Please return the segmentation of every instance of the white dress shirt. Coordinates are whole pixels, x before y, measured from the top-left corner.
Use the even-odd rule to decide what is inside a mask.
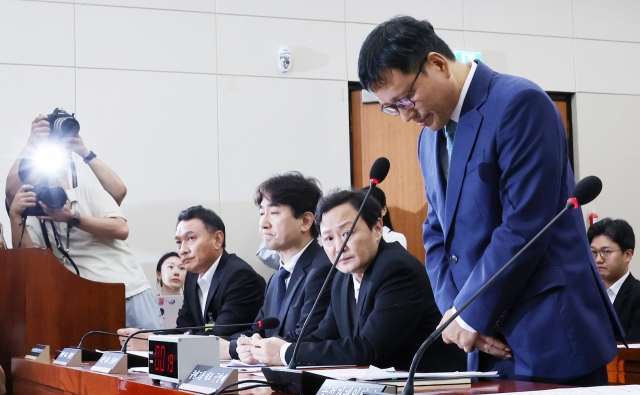
[[[199,292],[198,294],[201,307],[202,315],[205,323],[208,323],[205,314],[206,300],[214,274],[217,268],[221,258],[222,253],[218,258],[213,264],[207,271],[204,275],[200,275],[197,281],[199,288]]]

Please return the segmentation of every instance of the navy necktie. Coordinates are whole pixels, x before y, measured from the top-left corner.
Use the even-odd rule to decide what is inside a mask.
[[[277,290],[276,297],[276,315],[279,315],[282,305],[286,291],[286,280],[290,274],[284,267],[281,267],[278,272],[277,276],[278,276]]]

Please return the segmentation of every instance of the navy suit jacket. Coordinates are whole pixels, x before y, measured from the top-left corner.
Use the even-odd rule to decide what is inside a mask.
[[[281,324],[276,328],[263,331],[261,337],[279,337],[290,342],[296,341],[308,314],[317,297],[331,267],[331,263],[322,247],[314,239],[299,258],[291,275],[279,314],[276,314],[276,299],[278,278],[276,273],[270,278],[265,295],[265,301],[255,321],[261,320],[266,317],[277,317]],[[313,332],[325,314],[330,300],[331,282],[329,282],[317,306],[306,333]],[[238,359],[236,340],[232,340],[229,349],[232,358]],[[251,336],[253,332],[244,331],[245,336]],[[240,336],[239,332],[231,338],[236,339]]]
[[[359,292],[355,323],[351,322],[348,302],[353,282],[351,274],[337,272],[333,280],[330,305],[317,330],[306,337],[301,344],[297,362],[301,365],[370,365],[407,369],[416,351],[429,334],[436,328],[442,317],[435,303],[429,284],[428,276],[421,263],[398,243],[387,243],[381,240],[378,253],[364,274]],[[423,357],[419,370],[432,371],[452,371],[465,369],[465,354],[454,345],[446,346],[439,338]],[[287,363],[291,360],[294,344],[287,349],[286,357]]]
[[[630,273],[628,278],[624,281],[614,301],[613,305],[626,335],[626,341],[636,343],[640,342],[640,282]]]
[[[214,274],[206,300],[206,317],[203,317],[198,295],[198,274],[188,272],[185,280],[184,291],[184,301],[176,322],[178,327],[203,326],[212,320],[217,325],[239,324],[252,322],[263,303],[265,282],[263,278],[255,272],[249,264],[234,254],[229,254],[225,251],[222,256]],[[211,333],[218,336],[227,336],[237,332],[238,327],[223,327],[215,326]]]
[[[567,141],[562,121],[554,104],[542,89],[528,80],[494,72],[479,61],[463,104],[453,147],[448,182],[444,179],[440,163],[438,144],[445,140],[444,130],[433,132],[424,127],[419,140],[419,157],[429,207],[423,231],[427,268],[438,306],[443,313],[453,306],[459,307],[563,209],[574,186],[574,177],[568,161]],[[482,334],[504,337],[513,351],[512,366],[502,372],[504,377],[519,377],[569,379],[589,373],[611,361],[617,353],[613,331],[620,329],[591,254],[581,210],[571,210],[536,242],[481,296],[461,316],[465,322]]]

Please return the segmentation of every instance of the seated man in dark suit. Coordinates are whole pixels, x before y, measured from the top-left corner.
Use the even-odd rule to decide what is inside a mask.
[[[179,213],[175,237],[178,253],[188,272],[186,278],[184,288],[184,301],[177,320],[177,327],[202,326],[209,323],[215,323],[212,334],[220,336],[231,335],[238,330],[233,327],[222,327],[222,325],[239,324],[252,322],[263,303],[265,282],[250,265],[234,254],[228,254],[225,250],[225,226],[222,220],[214,211],[196,205]],[[135,342],[130,341],[130,349],[146,349],[146,342],[142,341]],[[139,329],[134,328],[118,329],[120,335],[128,335]]]
[[[333,281],[330,305],[317,330],[303,340],[297,361],[301,365],[373,365],[384,367],[408,368],[416,351],[429,334],[436,328],[442,317],[436,305],[427,273],[420,262],[397,243],[387,244],[382,238],[381,207],[371,198],[365,205],[363,212],[337,265],[338,272]],[[364,199],[364,192],[340,191],[321,199],[316,212],[316,221],[319,225],[323,246],[331,261],[335,259]],[[237,347],[241,360],[249,362],[258,361],[270,365],[286,365],[291,359],[293,348],[289,342],[275,338],[263,339],[254,334],[251,346]],[[440,339],[426,352],[419,370],[438,371],[463,370],[466,364],[466,355],[454,346],[447,346]]]
[[[265,247],[278,253],[280,260],[279,271],[272,276],[268,284],[263,305],[255,321],[268,317],[277,317],[281,323],[277,328],[264,331],[260,336],[267,337],[275,336],[288,341],[295,341],[315,301],[331,267],[331,263],[323,249],[316,241],[319,232],[314,220],[314,212],[322,193],[316,180],[312,178],[305,178],[301,173],[294,172],[269,178],[259,185],[255,192],[254,201],[259,210],[260,217],[259,228]],[[252,336],[253,332],[249,331],[233,335],[231,342],[220,340],[220,359],[237,358],[236,345],[249,340],[240,335]],[[330,284],[328,284],[309,324],[309,330],[314,332],[327,309],[330,298]]]
[[[632,228],[625,220],[619,219],[604,218],[590,227],[587,233],[597,267],[611,301],[626,335],[626,342],[640,342],[640,282],[629,272],[629,265],[632,258],[635,246],[635,236]]]

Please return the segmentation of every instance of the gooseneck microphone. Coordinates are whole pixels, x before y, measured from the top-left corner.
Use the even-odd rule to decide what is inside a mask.
[[[366,194],[348,233],[341,247],[337,256],[332,265],[313,305],[306,318],[294,347],[291,359],[286,369],[274,369],[267,367],[262,368],[262,372],[271,384],[272,389],[277,392],[285,392],[293,394],[315,394],[327,377],[308,372],[296,370],[297,364],[297,357],[300,345],[308,329],[308,325],[325,290],[336,269],[336,265],[345,249],[354,228],[370,195],[372,189],[374,188],[386,178],[390,169],[390,163],[388,159],[384,157],[380,157],[372,165],[369,176],[370,180],[370,187]]]
[[[166,328],[158,329],[149,329],[136,331],[128,336],[123,345],[121,351],[122,353],[126,353],[127,346],[130,339],[139,334],[146,333],[153,333],[157,334],[166,333],[181,333],[187,330],[207,330],[212,329],[215,327],[224,327],[247,326],[252,326],[253,330],[274,329],[278,327],[280,323],[279,319],[275,317],[268,317],[258,321],[250,323],[232,324],[221,325],[209,324],[202,326],[184,327],[165,329]]]
[[[384,157],[380,157],[372,165],[369,176],[370,180],[370,187],[366,194],[346,237],[318,295],[304,323],[299,336],[295,344],[294,350],[288,368],[293,370],[298,366],[296,361],[300,345],[307,330],[308,324],[324,290],[336,269],[337,263],[341,257],[360,216],[373,188],[374,188],[386,178],[390,169],[390,163],[388,159]]]
[[[592,201],[599,195],[602,189],[602,182],[597,176],[589,176],[580,181],[575,187],[564,208],[540,231],[523,247],[500,269],[480,288],[443,324],[436,329],[425,341],[420,347],[413,358],[410,368],[408,378],[401,395],[414,395],[414,377],[420,360],[426,350],[436,338],[440,336],[445,329],[478,297],[524,252],[560,218],[564,214],[571,208],[575,209]]]

